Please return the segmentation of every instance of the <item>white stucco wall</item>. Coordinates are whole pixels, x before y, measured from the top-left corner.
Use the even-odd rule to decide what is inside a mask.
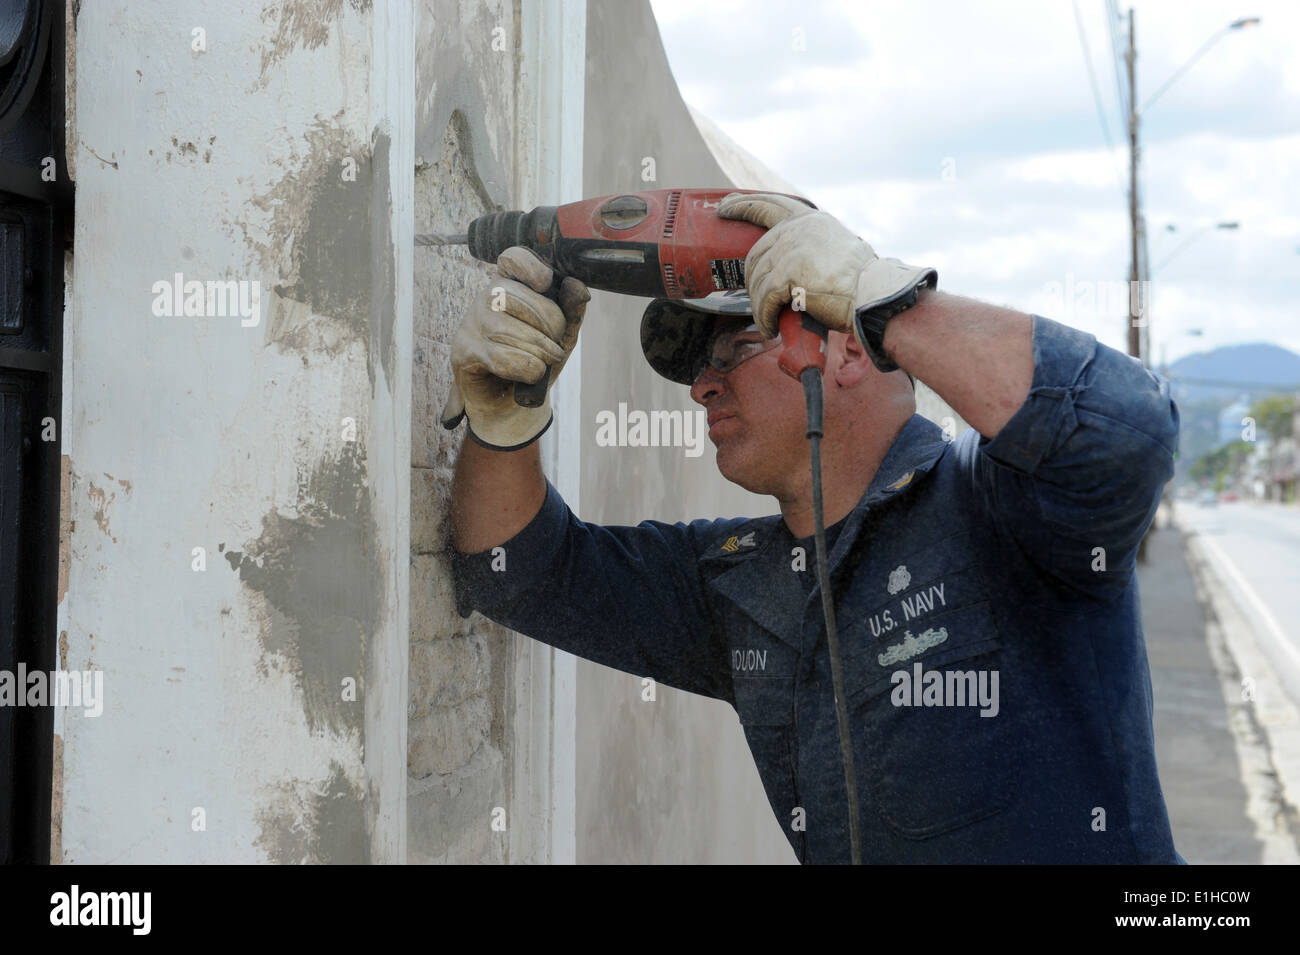
[[[69,714],[63,725],[63,862],[400,861],[405,858],[406,654],[408,623],[414,37],[410,0],[214,5],[193,0],[148,5],[104,0],[82,5],[77,23],[75,267],[66,332],[65,454],[70,458],[70,571],[61,619],[67,630],[66,666],[102,670],[106,705],[99,719]],[[260,283],[260,315],[155,315],[156,282],[194,279]]]

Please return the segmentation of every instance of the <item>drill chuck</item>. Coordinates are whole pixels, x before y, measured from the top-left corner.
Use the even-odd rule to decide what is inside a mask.
[[[496,262],[502,252],[513,246],[521,246],[533,250],[548,266],[555,267],[554,250],[556,207],[542,206],[529,211],[500,211],[479,216],[471,222],[468,228],[468,250],[474,258],[487,262]]]

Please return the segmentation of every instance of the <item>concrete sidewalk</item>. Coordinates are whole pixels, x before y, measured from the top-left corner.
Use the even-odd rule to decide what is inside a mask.
[[[1145,634],[1155,699],[1155,738],[1159,773],[1170,816],[1176,848],[1189,863],[1283,864],[1300,862],[1292,825],[1294,810],[1287,810],[1272,770],[1266,737],[1260,733],[1249,703],[1241,702],[1239,675],[1219,624],[1224,614],[1217,610],[1188,560],[1183,532],[1169,525],[1163,508],[1148,539],[1147,562],[1138,568]]]

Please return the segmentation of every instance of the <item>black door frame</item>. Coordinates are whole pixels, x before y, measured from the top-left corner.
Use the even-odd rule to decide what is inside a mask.
[[[28,673],[56,669],[62,419],[61,410],[63,343],[64,255],[71,245],[73,189],[66,165],[65,122],[65,9],[62,0],[0,0],[0,668],[16,676],[21,663]],[[0,706],[0,858],[7,863],[49,863],[53,753],[53,708],[46,706]]]

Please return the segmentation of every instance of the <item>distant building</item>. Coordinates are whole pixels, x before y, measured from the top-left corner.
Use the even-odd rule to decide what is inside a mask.
[[[1270,435],[1261,434],[1243,475],[1246,485],[1255,496],[1278,502],[1293,502],[1297,500],[1297,492],[1300,487],[1300,392],[1295,396],[1295,409],[1290,434],[1274,438]]]
[[[1264,477],[1267,498],[1291,503],[1297,500],[1300,489],[1300,392],[1296,392],[1291,434],[1276,441],[1268,458],[1267,467]]]
[[[1219,413],[1218,425],[1219,445],[1242,440],[1243,419],[1249,414],[1250,405],[1248,396],[1242,395],[1233,403]]]

